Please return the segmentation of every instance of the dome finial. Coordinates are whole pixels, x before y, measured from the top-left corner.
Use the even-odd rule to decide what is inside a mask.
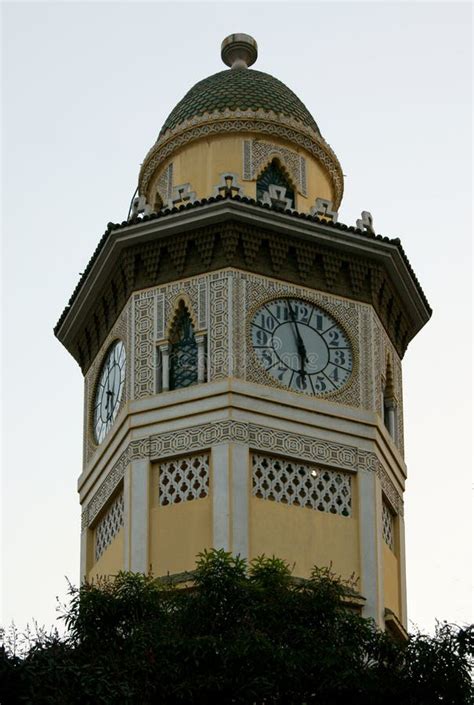
[[[257,43],[254,38],[246,34],[239,33],[227,36],[223,41],[221,47],[221,57],[224,63],[233,69],[238,68],[247,68],[256,62],[258,51]]]

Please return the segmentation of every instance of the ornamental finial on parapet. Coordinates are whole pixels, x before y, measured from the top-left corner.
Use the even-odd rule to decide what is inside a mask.
[[[239,33],[227,36],[223,41],[221,45],[221,57],[224,63],[233,69],[240,68],[247,68],[256,62],[258,54],[258,48],[256,40],[251,36],[246,34]]]

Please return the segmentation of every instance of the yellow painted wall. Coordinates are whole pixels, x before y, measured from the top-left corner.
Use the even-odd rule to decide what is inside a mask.
[[[307,198],[296,192],[296,210],[303,212],[309,212],[317,197],[333,200],[333,193],[330,178],[321,164],[309,153],[290,142],[272,136],[243,133],[224,135],[220,134],[194,141],[175,153],[171,158],[160,165],[156,175],[150,182],[146,198],[150,204],[154,204],[158,179],[169,163],[173,162],[173,186],[187,183],[191,183],[191,190],[195,191],[198,199],[213,196],[215,186],[219,183],[221,172],[229,171],[237,174],[245,196],[256,198],[256,181],[243,181],[243,141],[247,139],[259,138],[263,141],[287,148],[306,157],[307,185]]]
[[[212,508],[211,501],[209,497],[165,506],[153,506],[151,512],[150,558],[153,574],[158,576],[176,573],[194,569],[197,554],[205,549],[209,549],[212,545]]]
[[[124,537],[124,529],[121,528],[109,546],[105,550],[98,560],[88,572],[88,579],[90,580],[98,576],[104,576],[113,575],[123,569]]]
[[[274,555],[287,560],[292,567],[295,562],[293,574],[298,577],[308,577],[314,565],[321,567],[332,565],[333,571],[345,579],[353,574],[360,575],[358,553],[358,528],[356,519],[296,506],[292,506],[268,500],[252,497],[250,501],[250,553],[252,558],[261,554]]]
[[[384,589],[384,606],[393,611],[400,619],[399,571],[398,560],[396,556],[384,541],[383,543],[383,567]]]

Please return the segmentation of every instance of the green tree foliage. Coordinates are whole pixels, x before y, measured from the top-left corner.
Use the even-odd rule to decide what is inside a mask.
[[[203,553],[187,589],[138,574],[121,573],[114,579],[85,584],[79,589],[71,588],[71,603],[63,617],[67,626],[66,636],[38,634],[20,654],[12,643],[0,650],[0,701],[2,705],[29,703],[36,705],[316,705],[466,705],[474,701],[470,675],[473,662],[474,627],[463,628],[442,624],[433,637],[415,633],[405,644],[397,643],[344,604],[348,586],[335,579],[328,570],[315,570],[308,581],[293,581],[287,564],[275,558],[259,558],[250,564],[221,550]]]

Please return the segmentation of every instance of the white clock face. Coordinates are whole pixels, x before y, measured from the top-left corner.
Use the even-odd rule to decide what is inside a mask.
[[[322,395],[339,389],[346,383],[352,373],[353,359],[350,342],[345,332],[330,315],[313,304],[300,299],[280,298],[261,306],[251,321],[251,337],[255,352],[264,369],[282,385],[296,391],[317,395]]]
[[[99,376],[94,403],[94,416],[93,421],[95,438],[97,443],[101,442],[109,431],[116,416],[120,405],[125,380],[126,362],[126,357],[124,344],[120,341],[116,341],[109,349],[104,360]]]

